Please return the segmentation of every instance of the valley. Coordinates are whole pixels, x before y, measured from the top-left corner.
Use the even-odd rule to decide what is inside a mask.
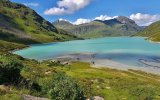
[[[160,100],[160,77],[159,73],[160,69],[159,67],[160,59],[160,33],[159,35],[160,22],[156,21],[150,25],[143,27],[139,25],[131,18],[124,16],[118,16],[118,17],[106,20],[93,20],[87,23],[76,25],[68,21],[62,20],[57,20],[52,23],[48,19],[44,19],[39,13],[29,7],[31,4],[33,8],[38,6],[38,4],[30,3],[28,4],[11,2],[13,0],[0,0],[0,100],[30,100],[35,99],[39,100],[98,100],[93,98],[102,98],[99,100]],[[64,3],[66,5],[75,3]],[[58,2],[65,2],[63,0]],[[84,8],[78,6],[78,8]],[[64,4],[62,3],[56,3],[59,4]],[[64,9],[66,10],[68,6]]]

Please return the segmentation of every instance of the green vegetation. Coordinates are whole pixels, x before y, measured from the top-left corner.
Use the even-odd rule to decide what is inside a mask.
[[[76,38],[65,31],[61,29],[57,29],[52,25],[41,17],[35,12],[24,5],[13,3],[7,0],[1,0],[0,3],[0,66],[0,98],[3,98],[3,100],[21,100],[25,94],[30,95],[41,97],[49,98],[53,100],[84,100],[84,97],[89,98],[97,95],[102,97],[106,100],[160,100],[160,76],[133,70],[125,71],[103,68],[92,68],[88,63],[76,62],[66,65],[61,64],[60,62],[56,62],[48,61],[39,62],[35,60],[30,60],[10,53],[9,51],[23,48],[28,46],[24,44],[37,43],[47,42],[54,41],[61,41]],[[105,23],[94,21],[92,25],[95,29],[98,27],[102,29],[106,28],[111,29],[111,27],[107,26],[103,27]],[[117,28],[128,27],[123,24],[117,24],[112,26]],[[93,30],[92,29],[89,24],[86,24],[89,30]],[[94,33],[94,37],[98,37],[100,36]],[[91,37],[88,34],[83,36]],[[119,21],[124,19],[116,19]],[[97,30],[94,30],[96,32],[101,32]],[[86,28],[80,28],[81,30]],[[113,32],[117,30],[111,31]]]
[[[52,75],[40,74],[42,70],[41,67],[46,67],[46,65],[38,63],[37,61],[25,59],[19,56],[11,54],[10,51],[14,50],[21,49],[28,46],[26,44],[40,43],[58,41],[63,41],[68,40],[77,39],[77,37],[72,35],[69,35],[66,31],[57,29],[50,23],[37,14],[36,12],[25,6],[21,4],[19,4],[13,3],[8,0],[1,0],[0,3],[0,57],[0,98],[3,98],[3,100],[20,100],[23,98],[22,94],[28,94],[36,96],[40,96],[48,97],[49,90],[45,93],[40,89],[44,86],[44,82],[48,82],[51,79],[54,73],[52,73]],[[48,81],[43,81],[47,79]],[[71,80],[71,78],[69,82],[73,81]],[[78,84],[75,85],[78,86]]]
[[[25,47],[25,45],[3,41],[0,41],[0,45],[3,45],[2,49],[0,49],[0,71],[3,71],[0,75],[1,84],[0,85],[0,98],[4,98],[4,100],[21,100],[22,95],[26,94],[41,97],[50,98],[54,100],[58,100],[55,95],[61,95],[63,99],[66,95],[70,99],[75,93],[75,98],[81,99],[83,97],[89,98],[97,95],[102,97],[106,100],[120,100],[124,99],[129,100],[160,100],[160,76],[146,73],[139,71],[131,70],[127,71],[123,71],[111,69],[103,68],[99,69],[90,67],[89,63],[74,62],[68,65],[64,65],[59,62],[46,61],[40,62],[33,60],[25,59],[19,56],[8,53],[7,51],[12,50],[19,48]],[[62,85],[66,87],[62,88]],[[14,73],[12,78],[12,73]],[[54,90],[55,88],[56,86],[56,90]]]
[[[129,36],[133,35],[141,30],[142,28],[138,26],[135,22],[128,18],[121,16],[118,17],[114,19],[104,21],[96,20],[89,23],[78,25],[74,25],[66,21],[61,20],[60,22],[60,20],[53,22],[53,25],[57,27],[57,28],[64,29],[70,33],[71,34],[73,34],[79,37],[86,38],[90,38],[105,37],[122,36]]]
[[[142,31],[136,34],[136,36],[139,36],[148,37],[149,40],[156,41],[160,41],[160,29],[159,31],[160,27],[160,21],[159,21],[157,22],[156,22],[147,27]]]
[[[76,37],[66,34],[68,33],[63,34],[63,32],[57,30],[51,23],[47,21],[39,15],[33,10],[21,4],[13,3],[7,0],[1,0],[0,3],[0,39],[3,40],[8,41],[21,43],[25,44],[38,43],[50,42],[57,41],[61,41],[68,40],[76,38]]]
[[[137,97],[138,100],[154,100],[155,92],[154,90],[153,92],[153,88],[149,87],[139,86],[135,88],[130,92],[131,94],[132,95],[136,97]]]
[[[34,60],[29,60],[6,52],[2,52],[0,62],[5,67],[0,68],[7,68],[7,70],[1,78],[7,78],[6,75],[16,71],[14,82],[10,82],[6,81],[7,85],[1,84],[0,87],[0,98],[6,98],[6,100],[11,99],[16,100],[20,100],[21,96],[24,94],[48,98],[55,100],[59,100],[59,98],[63,98],[67,96],[68,100],[75,100],[74,98],[81,100],[83,96],[87,98],[92,97],[97,95],[105,98],[105,100],[120,100],[124,99],[129,100],[160,100],[160,76],[156,75],[148,74],[143,72],[131,70],[127,71],[123,71],[104,68],[99,69],[90,67],[89,63],[74,62],[68,65],[64,65],[59,62],[46,61],[42,62],[38,62]],[[17,84],[14,84],[17,80],[20,75],[21,79],[24,79]],[[11,70],[15,68],[17,70]],[[71,97],[75,97],[71,99]],[[60,99],[63,100],[65,99]]]
[[[51,99],[56,100],[84,100],[84,96],[83,91],[80,86],[79,86],[75,80],[65,74],[66,73],[58,72],[60,73],[56,73],[51,81],[48,82],[48,84],[44,85],[45,89],[44,87],[43,91],[45,90],[48,94]]]
[[[18,56],[8,53],[3,52],[0,56],[0,98],[6,98],[6,100],[20,100],[21,96],[24,94],[29,94],[31,95],[50,98],[54,100],[84,100],[83,90],[75,80],[63,73],[54,69],[54,67],[63,66],[62,64],[58,64],[58,62],[53,62],[53,63],[46,61],[40,63],[36,61],[32,60],[28,60]]]
[[[57,70],[63,70],[68,75],[73,77],[78,80],[82,84],[84,84],[86,90],[85,90],[87,97],[91,97],[97,95],[101,96],[105,98],[105,100],[120,100],[124,99],[129,100],[159,100],[160,98],[159,93],[160,95],[160,87],[159,89],[160,83],[160,77],[155,75],[149,74],[145,74],[147,73],[132,70],[126,71],[122,71],[104,68],[100,69],[95,68],[91,68],[89,64],[85,63],[74,62],[71,66],[67,67],[56,67]]]
[[[8,58],[4,56],[1,56],[0,54],[0,84],[7,83],[16,83],[14,84],[18,83],[18,82],[21,77],[20,72],[23,67],[23,65],[19,62],[18,61],[18,60],[12,58]]]
[[[18,49],[21,49],[28,46],[25,45],[16,43],[4,41],[2,40],[0,40],[0,52],[4,51],[2,52],[10,51]]]

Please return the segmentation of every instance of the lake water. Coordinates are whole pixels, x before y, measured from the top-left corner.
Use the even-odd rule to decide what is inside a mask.
[[[94,53],[96,54],[95,57],[101,59],[110,59],[117,62],[129,65],[136,66],[151,66],[147,63],[144,64],[144,62],[150,62],[154,65],[151,67],[156,66],[160,66],[160,44],[158,43],[152,43],[146,40],[144,39],[146,38],[134,37],[112,37],[110,38],[103,38],[84,40],[79,40],[63,42],[51,43],[46,44],[32,45],[28,48],[14,52],[14,53],[22,56],[23,57],[32,59],[41,60],[53,58],[64,55],[80,53]]]

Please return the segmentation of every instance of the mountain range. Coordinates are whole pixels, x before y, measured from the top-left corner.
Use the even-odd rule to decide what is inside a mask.
[[[134,22],[134,21],[128,18],[123,16],[119,16],[119,17],[113,19],[107,20],[101,21],[103,20],[95,20],[88,23],[83,24],[79,25],[74,25],[71,23],[67,21],[63,20],[58,20],[54,22],[53,23],[54,26],[58,28],[63,29],[67,31],[71,34],[75,35],[79,37],[86,38],[92,38],[103,37],[120,36],[131,36],[137,33],[138,32],[139,32],[144,28],[139,26]]]

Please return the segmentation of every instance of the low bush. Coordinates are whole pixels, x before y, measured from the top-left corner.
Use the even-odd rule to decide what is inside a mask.
[[[17,60],[16,59],[8,58],[1,56],[0,57],[0,84],[9,83],[13,83],[11,84],[16,83],[17,83],[21,77],[20,72],[23,67],[23,64]]]
[[[81,86],[79,86],[75,80],[63,73],[56,73],[53,77],[51,81],[47,83],[43,89],[44,89],[52,100],[84,100],[83,88],[82,90]]]

